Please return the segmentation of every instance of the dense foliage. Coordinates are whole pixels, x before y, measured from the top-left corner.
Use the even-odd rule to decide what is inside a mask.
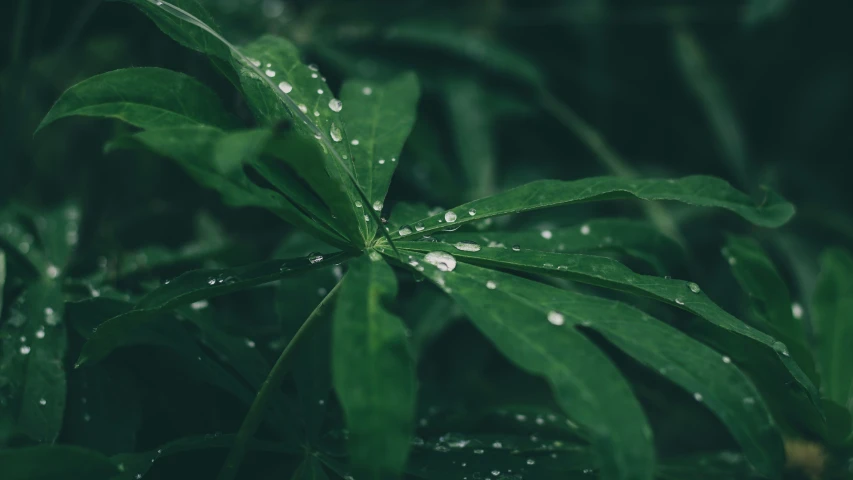
[[[639,6],[631,2],[580,1],[384,2],[240,0],[128,0],[116,3],[19,0],[11,5],[9,53],[1,79],[4,149],[0,172],[0,467],[1,479],[279,478],[308,479],[712,479],[847,478],[853,475],[853,228],[850,195],[841,163],[853,146],[840,128],[853,112],[848,86],[853,71],[844,42],[808,23],[819,20],[835,25],[852,7],[763,0]]]

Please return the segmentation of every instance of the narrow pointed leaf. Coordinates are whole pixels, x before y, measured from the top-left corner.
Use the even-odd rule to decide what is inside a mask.
[[[818,341],[816,357],[822,380],[822,391],[825,396],[853,413],[853,349],[849,348],[853,340],[853,276],[853,257],[848,251],[837,248],[826,250],[820,257],[821,271],[812,300],[812,309]]]
[[[529,281],[517,277],[460,263],[451,271],[442,272],[418,255],[417,260],[428,278],[451,295],[476,326],[511,361],[529,373],[545,378],[551,386],[557,403],[576,423],[588,429],[602,479],[649,479],[653,477],[655,461],[651,430],[644,414],[628,383],[606,355],[580,331],[570,326],[561,326],[564,320],[555,319],[547,307],[514,294],[514,285]],[[495,288],[488,287],[488,281],[496,281]]]
[[[351,139],[351,150],[354,160],[356,177],[371,203],[371,209],[374,202],[383,202],[399,159],[404,144],[414,125],[420,89],[418,79],[414,73],[409,72],[392,79],[385,83],[360,80],[348,80],[341,89],[342,112],[347,138]],[[376,232],[377,225],[372,222],[369,232]]]
[[[444,87],[449,121],[459,165],[466,178],[470,191],[466,193],[466,199],[488,197],[496,192],[496,165],[497,159],[494,143],[494,128],[491,113],[483,87],[474,78],[465,77],[447,81]]]
[[[312,141],[316,141],[323,151],[323,162],[300,162],[298,158],[290,159],[292,166],[323,198],[351,238],[367,237],[367,222],[361,209],[356,207],[356,202],[363,203],[349,175],[355,175],[355,165],[339,110],[334,103],[335,97],[318,70],[302,63],[297,48],[285,39],[266,35],[240,49],[257,66],[240,65],[238,71],[246,98],[255,115],[262,124],[270,126],[285,121],[291,121],[297,133]]]
[[[155,320],[158,314],[181,305],[187,305],[197,301],[242,290],[290,275],[295,275],[304,271],[324,267],[326,262],[342,261],[348,257],[345,253],[326,255],[323,261],[313,261],[306,258],[283,260],[273,260],[245,266],[225,269],[204,269],[187,272],[148,294],[140,300],[132,311],[118,315],[103,323],[84,346],[77,363],[81,365],[88,362],[96,362],[100,360],[129,337],[128,331],[145,327]]]
[[[372,478],[384,475],[397,475],[403,470],[408,456],[410,441],[414,428],[416,382],[413,361],[408,344],[405,327],[401,320],[384,309],[383,303],[394,298],[397,292],[397,286],[393,271],[376,252],[369,256],[364,256],[352,262],[341,286],[334,316],[332,359],[334,386],[343,409],[349,431],[349,450],[354,466]]]
[[[759,204],[755,204],[749,196],[733,188],[728,182],[714,177],[702,176],[691,176],[675,180],[641,179],[610,177],[593,177],[574,181],[540,180],[482,199],[471,202],[422,220],[426,229],[414,235],[421,236],[485,218],[539,209],[592,201],[634,198],[645,200],[666,200],[679,201],[690,205],[723,208],[731,211],[759,226],[777,227],[787,222],[794,213],[794,207],[770,190],[765,190],[765,196]],[[476,215],[469,215],[469,210],[474,210]]]
[[[398,247],[425,252],[438,250],[451,253],[458,259],[491,267],[514,270],[559,277],[652,298],[685,310],[710,322],[700,333],[704,342],[717,348],[753,374],[753,379],[765,392],[768,387],[779,389],[781,385],[795,385],[794,398],[789,402],[799,403],[794,415],[815,419],[822,418],[818,392],[808,377],[791,357],[785,344],[745,324],[722,309],[703,293],[697,285],[693,286],[688,282],[635,273],[617,261],[607,258],[588,255],[578,255],[484,247],[477,251],[461,251],[453,245],[421,242],[398,242]]]
[[[207,125],[225,128],[235,125],[216,94],[200,82],[184,74],[160,68],[147,67],[122,69],[94,76],[67,89],[43,119],[36,132],[59,119],[71,116],[80,116],[114,118],[144,129]]]
[[[52,445],[0,450],[0,463],[3,467],[3,480],[54,480],[58,478],[84,478],[88,480],[108,480],[118,473],[117,467],[111,462],[109,458],[95,451],[71,445]]]

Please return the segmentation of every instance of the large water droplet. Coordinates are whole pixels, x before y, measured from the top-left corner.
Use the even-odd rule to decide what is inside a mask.
[[[271,77],[269,78],[275,77],[276,73],[276,72],[270,69],[267,69],[265,72],[266,76]]]
[[[797,302],[793,302],[791,306],[791,309],[793,317],[798,320],[802,319],[804,314],[804,310],[801,304]]]
[[[589,226],[585,224],[580,227],[580,233],[583,235],[589,235],[591,230]]]
[[[329,101],[329,107],[332,111],[336,112],[340,112],[342,109],[342,101],[334,98]]]
[[[460,241],[454,245],[457,250],[469,252],[476,252],[481,250],[481,246],[475,242],[471,241]]]
[[[687,284],[691,292],[696,293],[700,293],[701,291],[701,289],[698,284],[691,282]]]
[[[324,257],[320,254],[316,252],[309,253],[308,258],[308,259],[311,264],[315,264],[322,261]]]
[[[24,355],[28,355],[30,353],[31,349],[30,347],[26,345],[22,345],[19,349],[20,354]]]
[[[374,202],[372,206],[375,211],[381,211],[383,207],[383,202],[378,200]]]
[[[416,231],[420,232],[421,231],[425,229],[425,228],[422,222],[418,222],[415,226]]]
[[[332,124],[330,128],[330,135],[333,141],[338,142],[342,141],[342,133],[340,129],[336,124]]]
[[[361,208],[363,205],[361,201],[355,201],[355,205],[356,207]]]
[[[317,92],[318,94],[322,95],[324,92],[324,90],[322,89],[318,89]]]
[[[352,145],[355,146],[359,145],[359,140],[357,139],[353,139],[351,142]]]
[[[544,230],[540,232],[542,238],[547,239],[551,239],[552,237],[552,232],[549,230]]]
[[[511,248],[511,250],[517,252],[521,250],[521,247],[518,245],[513,245]]]
[[[727,356],[722,356],[722,361],[727,364],[730,364],[731,362],[731,358]]]
[[[452,223],[456,221],[457,219],[457,214],[452,211],[447,211],[444,216],[445,221],[449,222],[447,223]]]
[[[565,320],[564,316],[560,313],[556,311],[551,311],[547,314],[547,318],[550,323],[557,326],[560,326],[564,324]]]
[[[471,216],[475,216],[477,212],[477,210],[473,208],[472,208],[468,210],[468,214]]]
[[[36,332],[35,335],[38,339],[43,339],[45,336],[45,332],[44,327],[40,327]]]
[[[398,232],[400,236],[404,236],[408,235],[412,233],[412,229],[409,225],[405,225],[401,227],[400,228]]]
[[[303,104],[299,104],[298,107],[301,112],[305,114],[307,114],[308,110],[307,106]]]
[[[491,280],[487,281],[486,285],[488,289],[493,290],[497,288],[497,286],[496,282],[495,282]]]
[[[454,256],[446,252],[440,251],[434,251],[427,254],[424,258],[425,261],[435,266],[442,271],[452,271],[456,268],[457,262]]]
[[[292,85],[285,81],[281,81],[278,86],[281,91],[286,94],[290,93],[293,89]]]
[[[53,279],[57,278],[60,272],[59,268],[52,264],[47,267],[46,272],[47,276],[52,279]]]
[[[41,406],[45,406],[47,403],[46,399],[45,398],[41,398],[39,401],[39,403]]]

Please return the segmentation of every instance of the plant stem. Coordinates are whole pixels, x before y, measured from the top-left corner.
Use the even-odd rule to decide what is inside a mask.
[[[245,456],[247,445],[257,430],[263,418],[273,391],[279,388],[294,359],[294,353],[301,340],[308,335],[319,318],[324,308],[335,294],[342,282],[338,282],[316,307],[298,330],[283,351],[263,383],[236,436],[232,447],[217,480],[233,480],[236,476],[240,464]]]

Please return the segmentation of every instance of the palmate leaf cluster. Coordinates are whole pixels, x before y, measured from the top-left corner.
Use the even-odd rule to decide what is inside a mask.
[[[778,478],[796,471],[815,476],[847,468],[833,464],[849,449],[853,332],[853,257],[841,248],[825,250],[809,308],[812,332],[771,255],[750,235],[728,234],[719,263],[727,266],[748,302],[740,318],[730,313],[700,284],[667,276],[690,252],[669,206],[677,204],[766,230],[784,226],[795,214],[794,206],[770,189],[747,184],[748,194],[717,177],[698,175],[674,178],[640,178],[579,116],[555,100],[549,107],[614,173],[571,180],[533,180],[502,191],[496,187],[495,150],[488,136],[492,94],[464,76],[396,69],[392,60],[375,63],[367,76],[361,62],[330,42],[315,44],[318,56],[345,74],[339,87],[283,36],[267,35],[235,45],[222,35],[213,16],[194,0],[129,0],[174,41],[205,56],[242,103],[235,109],[201,79],[161,67],[137,67],[108,71],[81,81],[64,92],[39,124],[36,139],[66,117],[108,118],[123,124],[105,144],[104,155],[134,154],[166,157],[228,207],[263,210],[297,230],[268,257],[241,264],[220,261],[237,243],[209,217],[200,214],[197,240],[174,249],[141,248],[107,269],[84,271],[74,268],[85,210],[72,203],[40,212],[13,205],[0,218],[0,305],[0,398],[2,402],[0,466],[13,478],[170,478],[169,468],[217,473],[222,463],[197,459],[229,456],[219,478],[484,478],[527,479]],[[442,188],[467,187],[447,196],[459,206],[431,209],[424,203],[395,201],[388,194],[396,170],[406,176],[405,146],[434,142],[438,135],[417,122],[425,93],[437,89],[445,93],[459,165]],[[524,112],[530,99],[553,99],[542,73],[527,60],[495,44],[413,24],[387,31],[384,40],[399,46],[438,50],[510,79],[517,94],[502,108]],[[163,407],[172,414],[203,407],[210,397],[225,394],[235,418],[222,420],[223,430],[191,425],[151,447],[136,438],[150,405],[175,401],[146,391],[172,390],[188,404]],[[594,217],[570,226],[512,225],[515,214],[544,210],[558,215],[579,203],[642,204],[638,218]],[[251,326],[237,306],[217,303],[234,296],[253,303],[271,291],[277,324],[240,329],[223,327],[223,315]],[[467,329],[479,342],[444,360],[474,376],[448,379],[431,371],[451,330]],[[704,428],[722,440],[706,449],[672,448],[672,438],[689,437]],[[494,383],[475,401],[448,401],[467,383]],[[508,378],[490,378],[482,349],[497,350]],[[746,173],[737,139],[728,138],[725,151],[736,175]],[[280,352],[289,362],[285,389],[269,370]],[[136,281],[158,268],[175,273],[161,284]],[[695,46],[688,31],[676,39],[682,54]],[[244,412],[256,424],[246,437],[240,426]],[[696,83],[700,95],[713,96],[715,89]],[[688,78],[703,66],[684,64]],[[708,115],[726,124],[726,111]],[[263,397],[267,408],[251,409]]]

